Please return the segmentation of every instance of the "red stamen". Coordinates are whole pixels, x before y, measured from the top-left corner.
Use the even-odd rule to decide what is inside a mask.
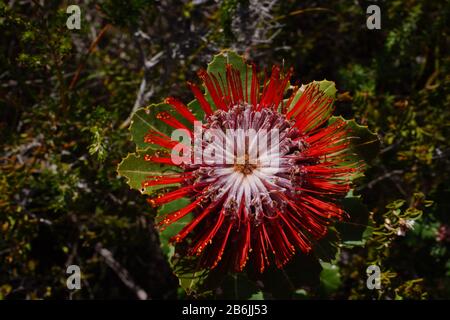
[[[175,98],[171,97],[167,97],[164,102],[174,107],[176,111],[191,123],[194,124],[194,122],[199,120],[192,114],[192,113],[185,104]]]
[[[210,105],[206,100],[203,94],[199,88],[198,87],[198,86],[190,82],[187,83],[190,89],[193,93],[195,97],[199,103],[201,107],[207,116],[209,116],[213,114],[213,112]]]

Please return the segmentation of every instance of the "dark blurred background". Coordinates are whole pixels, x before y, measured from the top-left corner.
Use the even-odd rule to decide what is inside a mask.
[[[170,95],[189,101],[192,97],[185,85],[186,80],[198,81],[195,73],[223,48],[232,48],[263,68],[275,63],[295,67],[294,81],[298,83],[326,79],[335,81],[338,91],[335,114],[355,119],[377,133],[382,143],[380,155],[371,164],[355,193],[361,194],[371,214],[368,223],[379,231],[362,246],[342,250],[337,270],[332,276],[333,286],[307,293],[306,298],[357,299],[450,299],[449,130],[450,81],[449,74],[449,28],[450,6],[447,1],[406,0],[378,1],[282,1],[271,0],[175,1],[113,0],[89,1],[0,0],[0,299],[135,299],[144,291],[149,299],[171,299],[184,297],[161,251],[150,208],[140,194],[130,190],[123,179],[117,177],[116,168],[123,157],[134,149],[127,130],[133,110]],[[383,266],[383,290],[373,293],[365,288],[365,267],[373,261]],[[66,288],[66,265],[77,264],[83,271],[82,290],[70,291]],[[367,30],[366,7],[376,3],[381,9],[381,30]],[[72,4],[80,5],[81,30],[68,30],[66,8]],[[418,219],[419,202],[428,204]]]

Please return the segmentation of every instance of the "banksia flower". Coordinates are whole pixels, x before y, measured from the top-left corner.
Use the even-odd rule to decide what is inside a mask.
[[[281,268],[298,252],[309,253],[318,240],[325,236],[329,225],[344,218],[346,214],[339,204],[339,198],[344,197],[350,189],[352,176],[361,169],[361,163],[353,158],[350,150],[351,134],[346,122],[339,118],[329,121],[333,111],[333,97],[323,91],[318,81],[299,88],[290,85],[291,69],[284,73],[278,65],[272,68],[271,75],[260,81],[255,66],[249,66],[239,69],[225,62],[223,71],[209,72],[202,70],[198,73],[206,89],[205,95],[195,83],[188,84],[197,102],[187,105],[172,97],[165,99],[165,110],[148,109],[161,124],[184,134],[188,139],[180,141],[158,130],[157,126],[147,131],[143,142],[156,147],[145,152],[144,160],[148,162],[178,168],[174,171],[146,176],[141,188],[158,188],[158,194],[149,198],[147,202],[156,207],[181,198],[192,199],[189,205],[159,217],[158,226],[163,230],[189,214],[194,216],[171,240],[175,243],[186,241],[189,255],[198,256],[200,267],[211,269],[219,266],[227,270],[242,271],[249,262],[261,273],[272,263]],[[184,155],[180,158],[174,157],[181,150]],[[200,106],[200,112],[194,112],[194,106]]]

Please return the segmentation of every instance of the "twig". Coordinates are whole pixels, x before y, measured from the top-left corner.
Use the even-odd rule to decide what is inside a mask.
[[[89,48],[86,56],[84,59],[84,61],[79,64],[74,76],[69,86],[69,90],[72,90],[75,86],[79,78],[81,72],[85,65],[86,61],[89,56],[93,51],[102,37],[111,26],[110,24],[106,24],[101,30],[97,36],[91,44]]]
[[[77,254],[78,250],[78,244],[79,243],[75,242],[72,244],[72,248],[71,252],[68,257],[66,261],[66,266],[72,265],[73,262]]]
[[[146,84],[146,77],[144,76],[139,87],[135,102],[131,111],[129,115],[125,121],[121,124],[119,128],[121,129],[125,129],[130,123],[133,115],[136,110],[141,106],[144,99]],[[153,86],[150,90],[151,94],[153,94]]]
[[[120,279],[130,290],[134,291],[139,300],[146,300],[151,299],[147,292],[145,291],[137,285],[135,283],[127,270],[118,262],[114,258],[112,253],[107,249],[103,247],[101,243],[97,243],[95,247],[96,252],[100,254],[104,258],[105,262],[116,274]]]
[[[150,60],[147,60],[141,45],[139,41],[135,37],[135,43],[138,50],[140,54],[141,60],[142,65],[144,69],[144,75],[140,84],[138,92],[136,98],[135,102],[129,116],[127,118],[119,127],[120,129],[124,129],[129,126],[131,120],[134,113],[147,99],[153,95],[154,89],[155,88],[151,87],[150,91],[146,93],[145,91],[149,76],[149,72],[151,68],[158,64],[163,53],[162,51],[153,56]],[[139,30],[133,35],[135,36],[140,35]]]
[[[367,188],[371,189],[376,184],[385,179],[390,178],[395,175],[399,175],[405,172],[402,170],[393,170],[393,171],[385,173],[385,174],[371,181],[365,185],[362,186],[358,188],[356,188],[356,191],[359,191]]]
[[[313,12],[320,12],[335,13],[335,11],[327,8],[317,7],[315,8],[311,8],[299,9],[291,12],[286,15],[283,15],[275,18],[274,20],[276,21],[281,20],[290,16],[294,16],[299,15],[304,13]]]
[[[391,150],[396,148],[398,146],[403,142],[403,138],[400,138],[399,140],[392,144],[384,148],[380,151],[380,154],[383,154]]]

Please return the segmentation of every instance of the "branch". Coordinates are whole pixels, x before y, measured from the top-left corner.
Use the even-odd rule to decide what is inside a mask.
[[[120,129],[124,129],[130,125],[132,117],[134,113],[147,99],[153,95],[154,90],[153,86],[146,94],[145,90],[148,80],[149,76],[149,72],[151,68],[158,64],[163,53],[162,51],[153,56],[150,60],[147,60],[141,45],[136,36],[140,35],[139,31],[134,34],[136,47],[137,47],[141,58],[141,62],[144,69],[144,75],[139,87],[139,89],[136,97],[135,102],[129,116],[119,127]]]
[[[95,247],[96,252],[100,254],[104,258],[105,262],[116,274],[120,279],[130,290],[134,291],[139,300],[144,300],[151,299],[149,295],[143,289],[136,285],[129,273],[120,263],[115,260],[112,253],[108,249],[104,248],[101,243],[97,243]]]
[[[367,188],[371,189],[376,184],[385,179],[390,178],[395,175],[399,175],[404,173],[404,171],[402,170],[393,170],[393,171],[385,173],[385,174],[381,176],[358,188],[356,188],[356,191],[359,191]]]
[[[110,24],[106,24],[101,30],[96,38],[91,44],[88,50],[86,57],[85,57],[84,61],[79,64],[74,76],[69,86],[69,90],[72,90],[75,86],[79,78],[81,72],[85,65],[86,60],[93,51],[102,37],[111,26]]]

